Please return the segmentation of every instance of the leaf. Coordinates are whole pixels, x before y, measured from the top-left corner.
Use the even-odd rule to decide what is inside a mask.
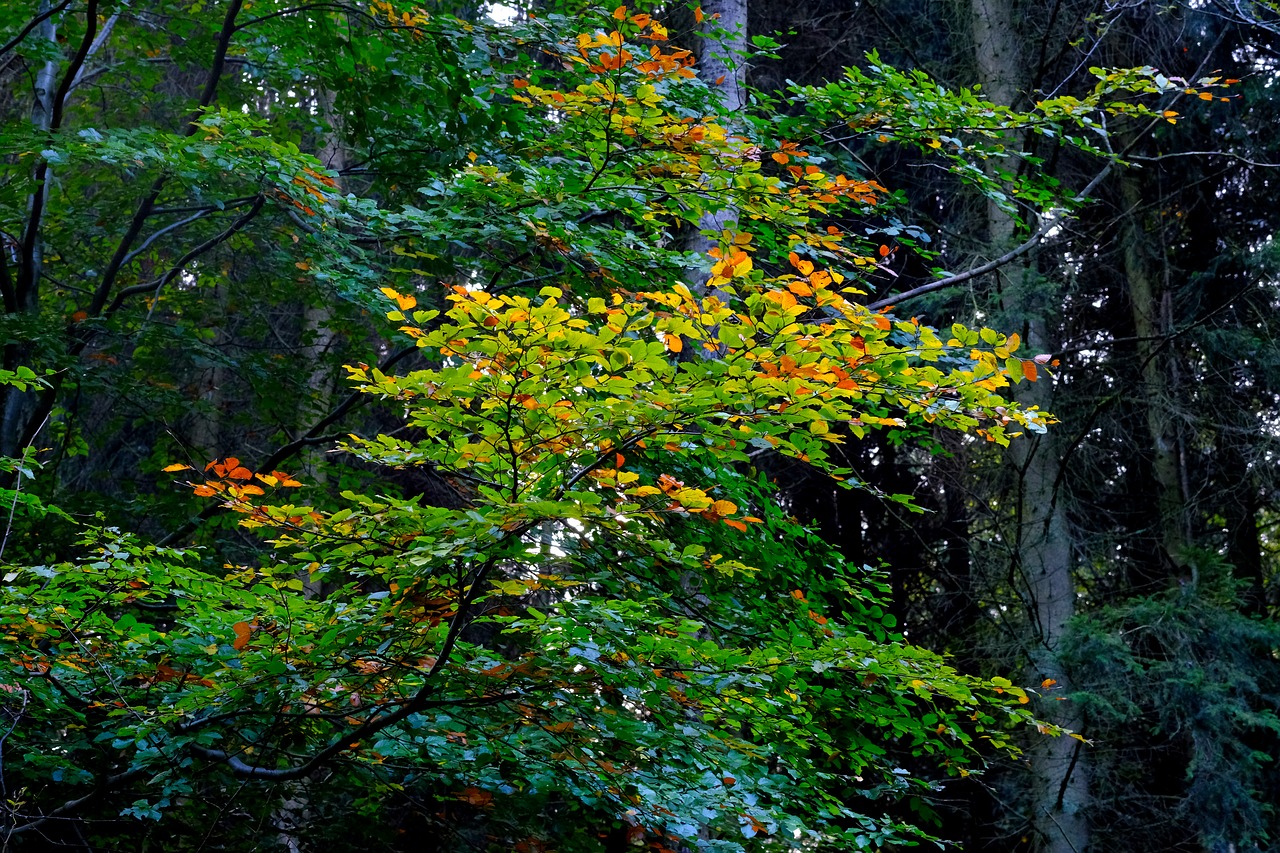
[[[683,341],[679,335],[667,333],[664,338],[667,349],[674,353],[680,353],[683,348]]]
[[[186,470],[194,470],[190,465],[182,463],[175,463],[170,465],[169,465],[162,469],[164,473],[171,473]]]
[[[475,787],[468,787],[458,794],[458,799],[471,805],[483,808],[489,806],[492,802],[494,798],[492,793]]]
[[[380,288],[381,292],[396,303],[400,311],[407,311],[417,306],[417,297],[402,295],[392,288],[388,287]]]
[[[244,649],[249,643],[252,633],[252,628],[248,622],[241,621],[233,624],[232,628],[235,635],[232,646],[235,650],[240,651]]]

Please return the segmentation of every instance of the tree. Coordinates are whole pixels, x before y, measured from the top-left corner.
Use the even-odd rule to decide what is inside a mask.
[[[1167,121],[1108,121],[1113,143],[1131,165],[1111,171],[1093,188],[1100,202],[1084,206],[1021,262],[947,290],[902,298],[929,280],[919,251],[907,242],[896,244],[895,278],[883,278],[877,294],[927,318],[974,318],[1007,330],[1039,317],[1061,364],[1050,408],[1060,419],[1031,460],[1051,470],[1055,501],[1015,516],[1021,479],[1000,470],[1002,452],[941,436],[948,458],[866,442],[853,458],[861,474],[885,488],[912,493],[934,516],[894,518],[872,502],[835,498],[813,480],[800,480],[788,504],[853,553],[880,555],[892,568],[894,611],[918,643],[957,654],[985,672],[1009,672],[1026,665],[1046,615],[1033,606],[1016,570],[1038,556],[1019,542],[1037,529],[1020,520],[1056,511],[1070,534],[1059,563],[1078,617],[1055,631],[1064,666],[1079,667],[1080,680],[1054,685],[1060,697],[1072,692],[1086,734],[1107,747],[1079,750],[1096,778],[1084,812],[1094,846],[1139,851],[1257,845],[1259,826],[1274,838],[1275,825],[1257,805],[1271,801],[1271,776],[1238,757],[1266,743],[1275,703],[1253,689],[1275,675],[1266,645],[1268,587],[1275,565],[1266,547],[1274,437],[1261,423],[1273,417],[1269,335],[1274,276],[1267,246],[1276,229],[1269,175],[1274,102],[1266,87],[1275,31],[1261,5],[1140,3],[1101,10],[1092,4],[1019,2],[1003,4],[1007,20],[995,35],[1013,36],[1021,61],[1007,64],[1017,85],[1002,94],[988,85],[1002,75],[980,69],[1010,50],[975,50],[965,4],[863,3],[856,7],[816,1],[769,7],[763,29],[795,30],[769,80],[814,80],[876,48],[892,63],[926,69],[941,82],[983,79],[987,98],[1025,104],[1071,89],[1089,65],[1151,63],[1168,75],[1245,77],[1222,101],[1169,93]],[[911,197],[908,220],[926,225],[941,264],[962,269],[1008,250],[987,240],[990,205],[954,180],[922,164],[893,183]],[[1057,830],[1033,831],[1026,794],[1036,789],[1020,761],[976,784],[952,788],[945,834],[967,838],[969,849],[1003,850],[1041,843]],[[1082,187],[1098,176],[1097,164],[1033,138],[1025,168]],[[1173,619],[1168,634],[1140,629],[1124,635],[1134,668],[1171,679],[1120,678],[1123,661],[1096,640],[1108,631],[1129,631],[1166,607],[1195,612],[1198,629]],[[874,174],[887,174],[909,155],[854,143],[849,148]],[[1125,261],[1151,285],[1143,296]],[[1194,683],[1173,676],[1178,667],[1200,674]],[[1182,661],[1167,668],[1142,669],[1157,660]],[[1185,643],[1186,631],[1205,636],[1204,644]],[[1241,598],[1223,594],[1234,578]]]
[[[1006,400],[1003,388],[1035,380],[1044,357],[1026,357],[1018,336],[954,323],[945,333],[857,302],[892,252],[861,226],[892,214],[892,196],[874,179],[840,172],[812,147],[836,132],[932,155],[984,194],[1018,193],[1044,212],[1066,202],[1033,173],[1004,185],[982,167],[1015,132],[1065,139],[1084,152],[1101,153],[1078,134],[1101,112],[1151,114],[1140,99],[1175,86],[1148,69],[1101,74],[1093,90],[1022,112],[881,64],[821,87],[795,88],[791,114],[776,114],[767,98],[723,121],[720,101],[655,18],[625,9],[488,26],[380,2],[373,9],[255,8],[249,20],[233,0],[222,12],[201,106],[175,134],[137,128],[41,128],[33,178],[14,166],[15,198],[40,196],[53,169],[91,195],[118,169],[152,168],[150,188],[123,233],[104,233],[116,271],[82,270],[98,286],[88,315],[60,328],[56,309],[39,307],[64,372],[89,351],[92,319],[108,331],[131,297],[211,274],[209,252],[240,234],[269,258],[252,276],[305,271],[360,305],[386,310],[397,332],[380,367],[354,361],[349,374],[365,396],[394,400],[407,422],[342,448],[378,470],[422,470],[450,491],[445,501],[374,486],[290,503],[298,478],[226,452],[208,463],[172,462],[195,495],[268,538],[269,549],[170,549],[102,526],[81,526],[79,547],[41,559],[38,542],[6,554],[5,647],[7,840],[49,836],[138,843],[154,821],[168,848],[201,847],[212,833],[250,850],[292,810],[313,816],[288,832],[338,848],[322,815],[358,812],[387,832],[430,825],[453,845],[593,850],[647,840],[661,848],[762,849],[794,841],[856,848],[919,835],[915,826],[883,816],[890,801],[927,790],[936,776],[969,774],[984,750],[1008,748],[1010,723],[1033,723],[1027,692],[1004,678],[973,679],[892,633],[877,574],[846,563],[776,506],[773,486],[750,468],[763,450],[850,480],[842,445],[888,427],[908,437],[946,428],[1005,445],[1021,431],[1043,432],[1049,416]],[[140,253],[181,228],[139,231],[172,186],[202,196],[243,212],[148,275]],[[362,176],[335,175],[290,139],[300,115],[342,115]],[[257,115],[211,99],[228,56],[246,57],[238,91],[276,100],[332,91],[333,105]],[[355,74],[402,67],[404,55],[423,63],[410,91],[434,93],[424,118]],[[116,331],[133,346],[157,311],[178,321],[189,294],[178,288]],[[679,232],[734,210],[704,256],[680,249]],[[73,82],[97,38],[96,6],[81,23],[79,51],[53,70]],[[65,204],[55,235],[92,221],[93,207]],[[35,404],[52,413],[68,373],[53,373]],[[412,143],[450,144],[423,175]],[[23,505],[25,530],[54,517],[43,501]],[[346,404],[286,446],[305,447],[350,406]],[[305,786],[291,801],[240,793]],[[684,283],[693,268],[706,270],[708,295]],[[400,376],[389,369],[417,351],[422,365]],[[271,73],[305,68],[292,91]],[[24,395],[39,376],[4,375]],[[32,221],[19,203],[4,221]],[[116,289],[124,269],[142,281]]]

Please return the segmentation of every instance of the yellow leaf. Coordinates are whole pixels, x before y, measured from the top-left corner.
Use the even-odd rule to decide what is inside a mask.
[[[180,463],[176,463],[165,467],[162,472],[170,473],[185,470],[193,470],[190,465]]]
[[[396,302],[401,311],[409,310],[417,305],[417,301],[415,297],[402,295],[390,287],[384,287],[380,289],[384,295]]]
[[[711,508],[715,513],[721,516],[728,516],[734,514],[738,508],[735,504],[727,500],[717,500],[712,503]]]

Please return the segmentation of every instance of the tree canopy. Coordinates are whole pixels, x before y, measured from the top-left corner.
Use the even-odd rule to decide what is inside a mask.
[[[0,100],[0,264],[5,330],[0,448],[5,454],[0,742],[5,843],[194,849],[366,849],[430,831],[442,850],[865,849],[929,839],[930,794],[1037,739],[1084,740],[1054,723],[1055,680],[966,673],[902,633],[883,571],[849,558],[779,502],[779,459],[911,513],[921,508],[853,463],[859,441],[944,454],[947,438],[1000,448],[1052,430],[1055,420],[1026,389],[1051,383],[1054,354],[1031,350],[1028,331],[911,317],[893,302],[943,290],[1021,257],[1076,211],[1125,152],[1107,128],[1176,123],[1169,98],[1219,99],[1237,82],[1218,72],[1183,80],[1149,66],[1092,68],[1089,83],[1021,107],[894,67],[874,53],[836,79],[766,93],[701,71],[694,57],[716,30],[698,7],[686,32],[641,8],[530,9],[503,23],[407,3],[342,4],[38,2],[0,24],[0,80],[29,79],[31,95]],[[872,150],[933,167],[1007,219],[1016,239],[993,264],[951,270],[890,171],[866,165]],[[1093,165],[1096,177],[1068,187],[1041,165],[1036,146]],[[887,296],[905,255],[929,270],[912,288]],[[748,53],[765,63],[781,45],[757,36]]]

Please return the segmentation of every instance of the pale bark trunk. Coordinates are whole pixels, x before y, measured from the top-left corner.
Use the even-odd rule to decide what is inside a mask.
[[[38,310],[39,281],[43,265],[43,242],[38,220],[33,211],[44,208],[48,200],[52,169],[45,163],[43,177],[35,187],[27,205],[28,229],[35,229],[23,238],[33,240],[31,249],[24,259],[22,252],[15,252],[19,266],[16,270],[17,287],[14,294],[16,304],[6,309],[32,314]],[[21,438],[35,405],[35,391],[22,392],[12,387],[3,388],[3,403],[0,418],[0,456],[15,457],[21,453]],[[51,127],[57,83],[58,63],[50,59],[40,66],[35,78],[31,122],[36,131],[48,132]],[[10,343],[5,346],[3,367],[12,370],[27,360],[30,348],[20,343]],[[41,38],[58,50],[57,25],[53,16],[44,20],[37,29]],[[49,0],[44,0],[38,8],[39,14],[46,14],[50,8]]]
[[[303,314],[302,335],[305,343],[304,356],[310,366],[307,379],[308,399],[308,413],[326,414],[332,407],[335,387],[334,369],[328,362],[330,354],[338,342],[336,332],[332,327],[333,313],[327,302],[322,300],[319,304],[305,307]],[[317,97],[328,129],[318,156],[326,167],[340,173],[346,168],[347,154],[341,138],[341,123],[335,110],[334,97],[331,93],[319,93]],[[313,484],[320,485],[326,481],[325,469],[321,462],[321,451],[309,450],[303,456],[304,472]]]
[[[321,417],[331,410],[334,402],[335,384],[334,369],[329,362],[330,354],[338,343],[338,337],[333,325],[333,312],[323,297],[318,304],[306,306],[303,313],[302,333],[305,344],[304,357],[310,366],[307,381],[307,409],[303,414],[304,422],[313,413]],[[318,156],[323,164],[340,175],[347,165],[347,153],[341,137],[341,123],[335,108],[335,99],[331,93],[319,93],[317,97],[328,129]],[[317,488],[327,483],[327,469],[322,463],[323,448],[309,448],[301,455],[304,477]],[[304,585],[304,594],[308,597],[321,597],[324,593],[323,584],[306,575],[302,578]],[[341,188],[341,177],[337,186]]]
[[[701,5],[704,16],[695,44],[696,70],[699,78],[718,95],[722,111],[722,119],[732,124],[734,115],[741,110],[745,102],[746,74],[745,54],[747,46],[747,0],[709,0]],[[738,211],[731,206],[720,211],[704,214],[698,222],[699,233],[709,231],[716,234],[737,224]],[[686,245],[689,251],[704,255],[718,245],[718,241],[701,233],[690,235]],[[699,274],[694,284],[705,291],[706,277]]]
[[[1059,491],[1062,460],[1056,431],[1046,436],[1015,440],[1009,456],[1017,476],[1015,564],[1025,585],[1031,630],[1028,639],[1034,678],[1057,681],[1057,696],[1070,695],[1072,682],[1059,656],[1060,642],[1075,611],[1072,534]],[[1064,736],[1044,739],[1029,751],[1034,784],[1029,815],[1038,849],[1042,853],[1084,853],[1089,843],[1089,827],[1085,811],[1089,803],[1088,756],[1078,740]],[[1003,105],[1017,105],[1026,74],[1019,49],[1016,22],[1007,0],[971,0],[970,13],[979,75],[985,97]],[[1033,267],[1023,262],[1006,270],[1003,293],[1005,317],[1022,319],[1026,344],[1031,352],[1054,350],[1046,321],[1049,305]],[[1015,222],[992,201],[986,208],[986,225],[993,256],[1016,245]],[[1018,387],[1015,396],[1024,405],[1036,405],[1051,411],[1053,385],[1044,377],[1039,382]],[[1045,709],[1051,721],[1070,728],[1081,727],[1080,711],[1071,701],[1061,701]],[[1009,146],[1021,145],[1021,139],[1011,137]]]

